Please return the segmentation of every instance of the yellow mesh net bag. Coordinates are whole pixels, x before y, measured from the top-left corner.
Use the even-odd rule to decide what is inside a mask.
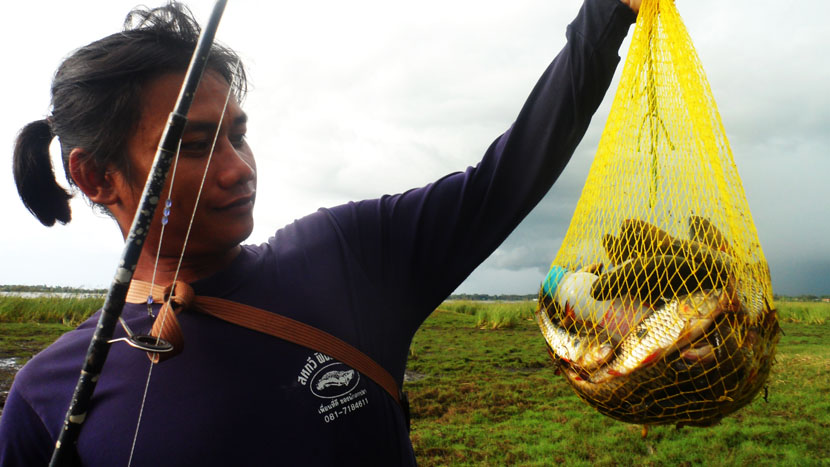
[[[768,269],[713,96],[690,39],[672,0],[643,1],[622,76],[594,161],[565,239],[541,288],[536,318],[559,370],[581,398],[605,415],[629,423],[708,426],[750,402],[764,385],[771,366],[779,332]]]

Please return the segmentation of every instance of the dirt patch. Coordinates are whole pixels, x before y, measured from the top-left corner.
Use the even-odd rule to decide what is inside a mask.
[[[58,323],[0,322],[0,413],[1,413],[14,377],[23,364],[33,356],[53,342],[61,335],[72,328]]]
[[[2,411],[10,388],[15,375],[21,366],[18,362],[18,358],[0,358],[0,415],[2,415]]]
[[[420,380],[426,378],[428,375],[409,370],[407,370],[409,369],[405,370],[404,378],[404,382],[412,382]]]

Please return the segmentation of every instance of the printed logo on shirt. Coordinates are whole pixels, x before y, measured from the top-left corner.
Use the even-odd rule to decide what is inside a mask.
[[[359,372],[325,354],[314,352],[312,356],[307,358],[297,378],[298,382],[309,389],[312,395],[323,400],[317,411],[322,416],[325,423],[330,423],[368,405],[367,389],[356,390],[361,380],[361,376]]]
[[[333,362],[321,367],[309,380],[309,387],[311,391],[315,396],[328,399],[337,398],[345,395],[355,389],[360,379],[359,373],[340,362]]]

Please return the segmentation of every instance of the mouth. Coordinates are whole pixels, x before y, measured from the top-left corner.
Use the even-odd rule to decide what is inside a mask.
[[[215,208],[216,210],[221,211],[243,210],[252,209],[255,201],[255,192],[251,192],[251,193],[234,199],[222,205]]]

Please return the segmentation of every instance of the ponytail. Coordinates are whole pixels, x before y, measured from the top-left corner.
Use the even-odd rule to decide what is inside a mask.
[[[15,144],[13,159],[13,172],[19,195],[27,209],[44,225],[51,226],[57,221],[64,225],[71,220],[71,212],[69,204],[72,195],[57,184],[49,153],[49,146],[53,136],[48,119],[31,122],[20,131]]]

